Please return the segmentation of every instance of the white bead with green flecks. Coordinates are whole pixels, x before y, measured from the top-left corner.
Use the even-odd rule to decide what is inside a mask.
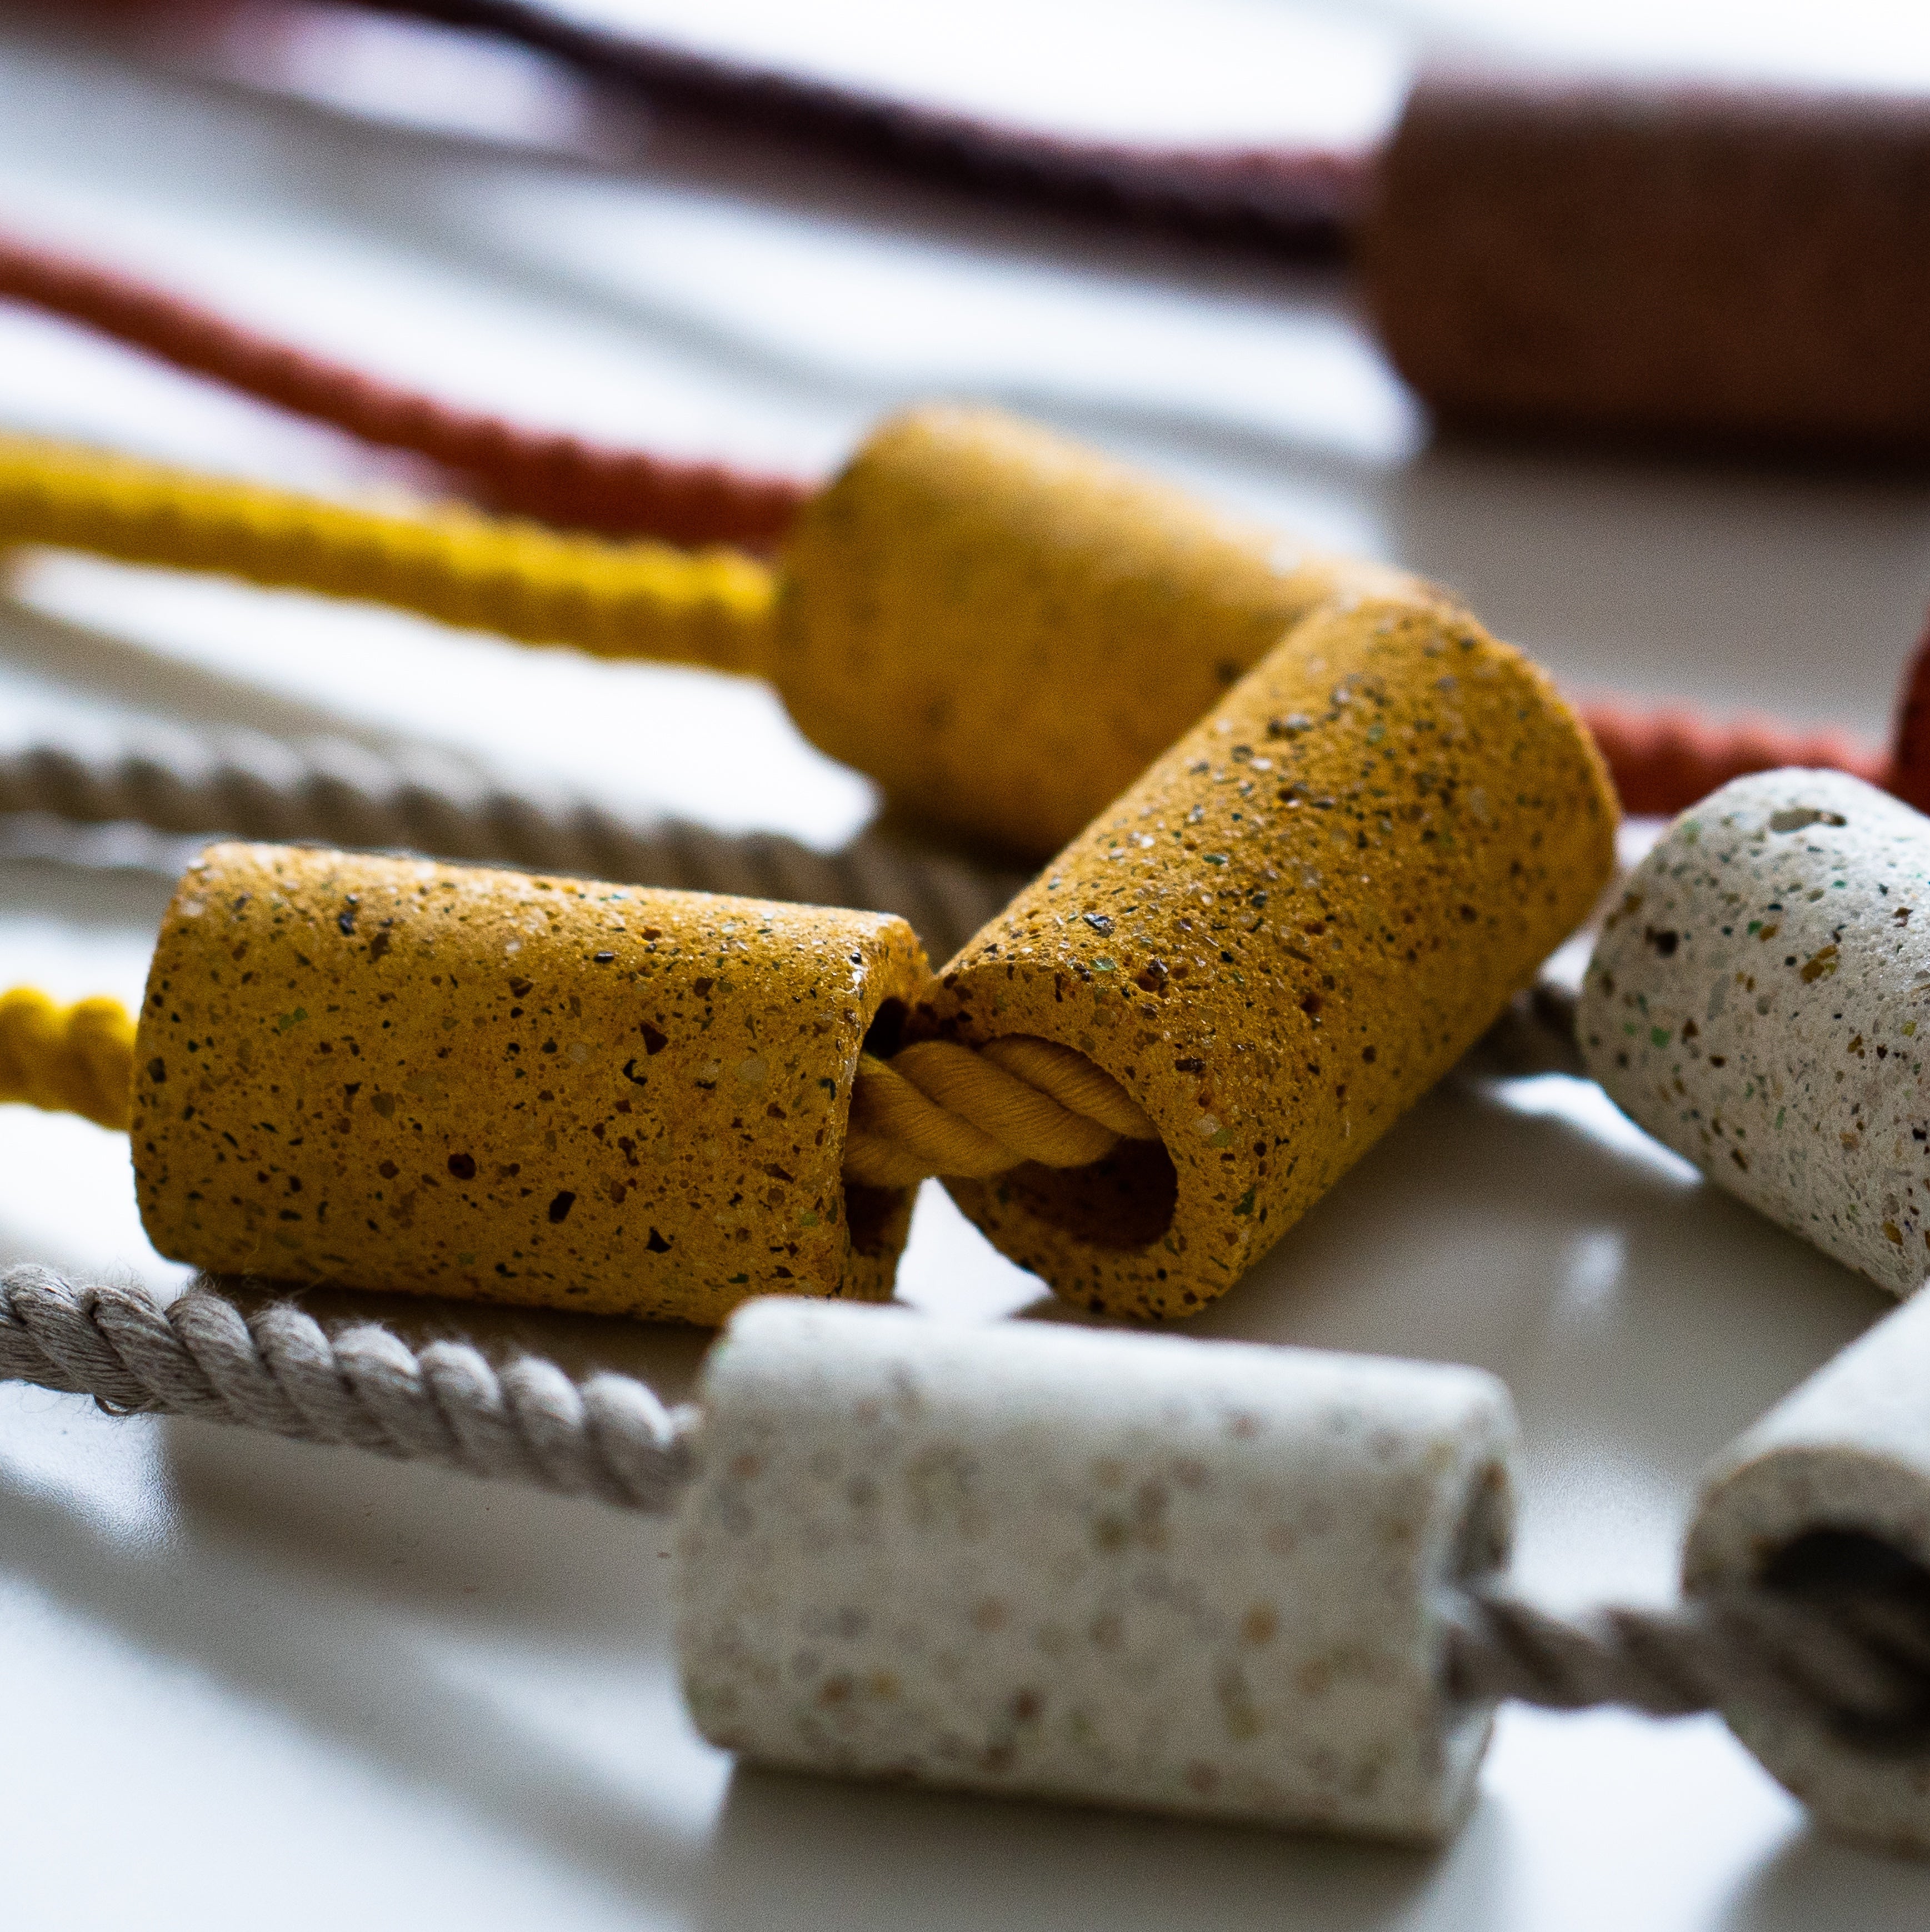
[[[771,1299],[739,1312],[705,1367],[696,1473],[679,1517],[679,1648],[686,1696],[710,1741],[766,1764],[1432,1841],[1453,1830],[1469,1804],[1490,1715],[1443,1696],[1439,1591],[1500,1563],[1509,1537],[1514,1418],[1505,1389],[1476,1370],[1022,1322],[976,1328],[899,1312]]]
[[[1587,1068],[1637,1124],[1696,1164],[1711,1179],[1895,1294],[1913,1293],[1930,1271],[1930,820],[1862,782],[1837,772],[1789,770],[1733,780],[1679,818],[1631,878],[1595,947],[1584,982],[1577,1028]]]

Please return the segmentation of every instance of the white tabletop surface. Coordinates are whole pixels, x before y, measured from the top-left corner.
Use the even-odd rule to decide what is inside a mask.
[[[0,1389],[0,1917],[10,1928],[1309,1928],[1330,1932],[1804,1932],[1930,1922],[1930,1872],[1826,1841],[1716,1723],[1504,1714],[1471,1825],[1442,1855],[737,1771],[690,1730],[668,1653],[662,1530],[615,1512],[196,1425],[111,1420],[76,1398]],[[1930,489],[1917,482],[1436,447],[1331,277],[971,206],[776,148],[638,125],[518,58],[453,44],[402,64],[393,30],[284,34],[276,69],[156,69],[18,8],[0,13],[0,221],[149,272],[279,331],[457,396],[613,439],[821,470],[887,407],[938,392],[1016,404],[1290,526],[1442,576],[1572,687],[1759,708],[1880,735],[1930,586]],[[1521,1578],[1554,1602],[1664,1598],[1697,1469],[1738,1430],[1882,1311],[1877,1292],[1704,1186],[1580,1084],[1554,1078],[1430,1098],[1193,1331],[1480,1363],[1511,1385],[1526,1429]],[[0,726],[9,742],[131,718],[444,749],[526,787],[578,785],[616,805],[839,840],[870,810],[867,787],[803,747],[766,694],[698,674],[591,663],[316,601],[50,557],[26,557],[0,606]],[[630,10],[733,45],[1068,126],[1200,138],[1370,130],[1424,39],[1523,46],[1548,57],[1727,62],[1895,84],[1930,70],[1916,8],[1424,0],[1298,12],[1261,0],[1028,0],[950,10],[654,2]],[[398,487],[397,467],[52,323],[0,308],[0,419],[333,490]],[[0,981],[136,997],[167,885],[165,848],[0,824]],[[175,1285],[136,1222],[122,1142],[78,1120],[0,1109],[0,1256]],[[677,1394],[701,1351],[694,1334],[411,1304],[392,1319],[637,1369]],[[971,1319],[1008,1316],[1040,1298],[927,1189],[902,1276],[905,1299]]]

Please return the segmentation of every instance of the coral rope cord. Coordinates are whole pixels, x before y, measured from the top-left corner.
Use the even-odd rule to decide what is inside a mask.
[[[781,538],[812,486],[800,480],[614,448],[511,424],[494,416],[464,410],[248,330],[206,309],[136,279],[0,234],[0,296],[61,316],[275,406],[329,424],[372,445],[420,454],[455,473],[491,507],[562,526],[615,536],[650,535],[678,543],[731,542],[766,546]]]
[[[612,548],[486,520],[374,516],[16,439],[0,438],[0,542],[38,541],[395,603],[454,622],[483,625],[530,642],[561,641],[601,653],[674,657],[736,670],[755,668],[768,619],[769,578],[753,560],[721,554],[686,560],[644,544]],[[563,529],[697,543],[770,544],[782,538],[815,489],[809,482],[602,446],[457,408],[266,337],[140,280],[0,234],[0,295],[68,319],[276,406],[329,424],[371,443],[425,455],[467,480],[485,502]],[[1582,706],[1629,812],[1672,814],[1736,776],[1791,764],[1843,769],[1880,784],[1891,782],[1892,759],[1835,732],[1793,730],[1762,718],[1718,724],[1679,708],[1646,712],[1604,700]],[[1920,809],[1930,804],[1930,758],[1912,747],[1930,722],[1930,707],[1913,698],[1899,720],[1895,788]],[[423,8],[406,12],[536,13],[536,9]]]

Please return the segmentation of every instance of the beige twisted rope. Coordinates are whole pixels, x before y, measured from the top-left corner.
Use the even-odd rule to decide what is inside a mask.
[[[140,1287],[75,1287],[47,1268],[21,1265],[0,1273],[0,1377],[91,1396],[111,1412],[197,1417],[311,1442],[344,1444],[653,1513],[667,1511],[690,1471],[696,1412],[666,1409],[641,1382],[608,1372],[577,1383],[554,1364],[527,1355],[500,1371],[472,1346],[440,1341],[417,1351],[381,1327],[362,1324],[330,1334],[292,1304],[273,1304],[250,1316],[205,1283],[166,1304]],[[1613,1608],[1571,1620],[1498,1592],[1456,1592],[1445,1603],[1445,1681],[1450,1694],[1481,1702],[1508,1697],[1565,1711],[1610,1704],[1666,1717],[1744,1702],[1788,1712],[1852,1737],[1930,1736],[1930,1612],[1919,1589],[1863,1588],[1813,1597],[1752,1592],[1657,1610]]]
[[[580,798],[543,800],[509,790],[443,758],[387,758],[351,742],[318,738],[290,744],[255,735],[149,730],[106,745],[39,742],[0,750],[0,814],[42,815],[80,825],[137,824],[164,834],[305,842],[369,850],[399,849],[622,882],[897,913],[915,928],[934,960],[947,959],[1010,900],[1023,876],[870,832],[829,854],[773,834],[732,836],[674,819],[638,826]],[[1573,992],[1546,980],[1517,998],[1463,1064],[1463,1073],[1487,1078],[1582,1070],[1573,1039]]]
[[[539,872],[899,914],[913,926],[934,958],[947,958],[1010,899],[1024,877],[869,832],[828,854],[774,834],[727,835],[676,820],[635,824],[579,797],[545,800],[506,790],[443,758],[384,756],[353,742],[323,739],[286,744],[261,736],[149,730],[92,746],[41,742],[0,750],[0,814],[43,814],[78,824],[137,824],[165,834],[239,837],[373,850],[403,849],[449,859],[501,861]]]
[[[293,1304],[275,1304],[248,1318],[221,1293],[197,1286],[165,1305],[146,1288],[122,1286],[75,1287],[47,1268],[20,1264],[0,1273],[0,1378],[91,1396],[112,1412],[196,1417],[312,1442],[350,1444],[398,1460],[429,1461],[488,1479],[510,1480],[645,1511],[666,1510],[686,1473],[692,1410],[668,1410],[643,1383],[607,1372],[577,1383],[553,1363],[527,1355],[500,1370],[470,1344],[437,1341],[418,1352],[379,1325],[360,1324],[330,1334]]]

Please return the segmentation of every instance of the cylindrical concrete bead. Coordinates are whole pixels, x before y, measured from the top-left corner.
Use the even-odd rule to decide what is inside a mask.
[[[1598,941],[1584,982],[1577,1027],[1588,1070],[1637,1124],[1699,1166],[1709,1178],[1896,1294],[1911,1293],[1930,1272],[1930,1088],[1923,1072],[1930,1030],[1930,820],[1861,781],[1838,772],[1790,770],[1736,779],[1681,816],[1635,873]]]
[[[1924,450],[1930,440],[1930,118],[1917,99],[1853,92],[1464,74],[1433,75],[1416,88],[1380,164],[1360,247],[1369,302],[1393,361],[1440,417],[1452,424],[1778,444]]]
[[[1686,1546],[1684,1583],[1691,1593],[1763,1584],[1797,1588],[1825,1581],[1848,1559],[1867,1571],[1871,1556],[1930,1567],[1930,1299],[1919,1296],[1853,1344],[1743,1436],[1709,1472]],[[1724,1712],[1739,1737],[1826,1828],[1897,1848],[1930,1854],[1930,1742],[1878,1739],[1860,1748],[1822,1725],[1784,1714],[1740,1707]]]
[[[1506,1390],[1476,1370],[1021,1322],[974,1328],[891,1312],[759,1303],[736,1316],[704,1368],[695,1478],[678,1520],[678,1653],[690,1710],[710,1741],[766,1763],[1430,1841],[1452,1830],[1467,1807],[1490,1714],[1444,1696],[1438,1594],[1503,1562],[1510,1537],[1514,1420]]]
[[[785,553],[773,676],[799,728],[824,750],[865,770],[905,814],[1040,859],[1055,851],[1130,784],[1300,618],[1334,595],[1412,589],[1412,580],[1383,567],[1326,556],[1237,519],[1034,427],[986,410],[926,409],[890,421],[868,439],[841,476],[808,506]]]
[[[909,927],[885,916],[264,845],[213,847],[185,874],[161,928],[140,1022],[131,1142],[143,1225],[162,1253],[212,1270],[713,1323],[759,1293],[888,1298],[910,1211],[904,1191],[845,1189],[840,1173],[845,1124],[862,1041],[885,1002],[914,997],[926,968]]]
[[[1306,621],[959,953],[912,1024],[972,1043],[1006,1034],[1038,1035],[1080,1051],[1124,1085],[1159,1127],[1163,1142],[1131,1142],[1086,1169],[1019,1168],[992,1181],[950,1183],[959,1204],[1004,1252],[1082,1305],[1124,1313],[1174,1316],[1198,1310],[1232,1285],[1475,1040],[1589,908],[1613,867],[1616,806],[1593,743],[1538,670],[1466,618],[1432,604],[1384,602],[1325,610]]]

